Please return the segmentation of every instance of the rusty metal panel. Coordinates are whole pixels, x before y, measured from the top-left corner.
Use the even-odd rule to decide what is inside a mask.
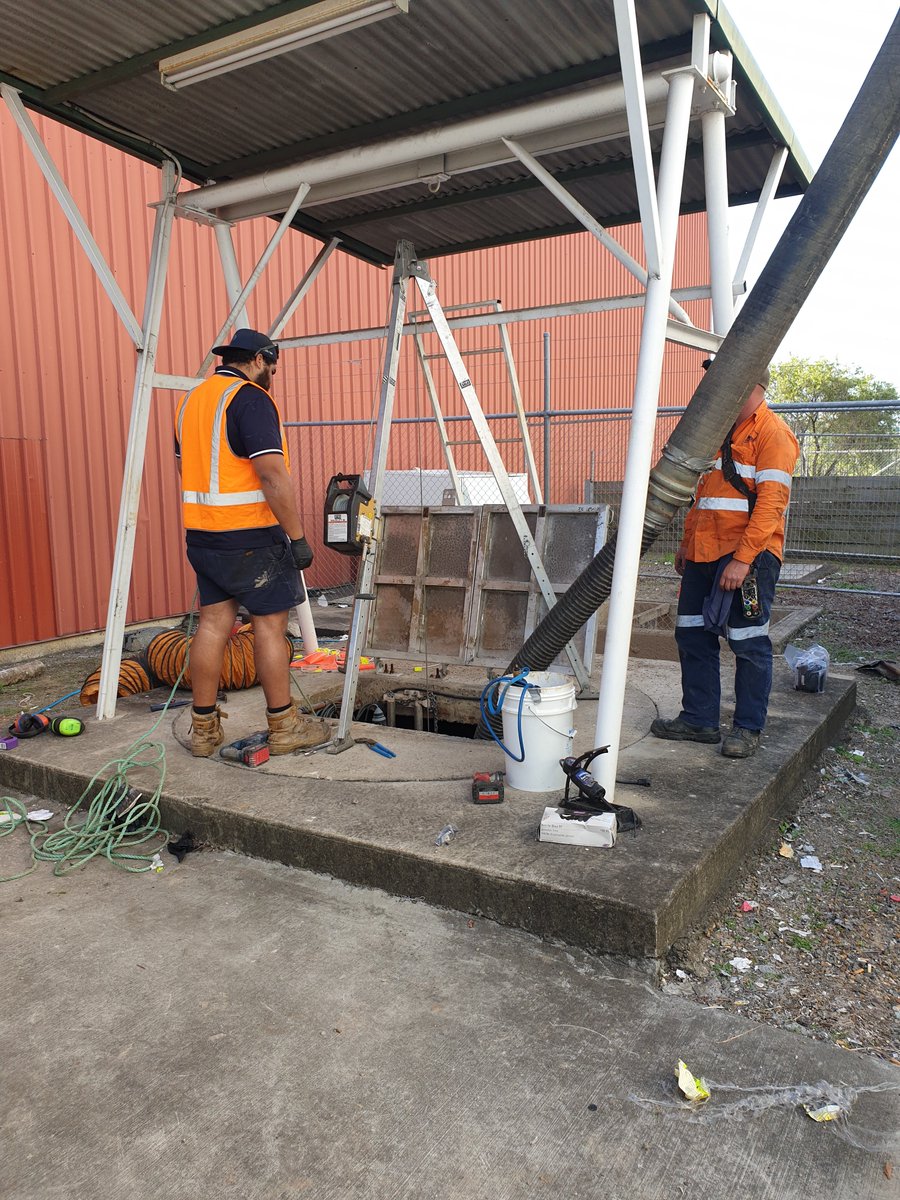
[[[367,652],[376,656],[504,666],[530,633],[545,609],[508,512],[499,505],[472,508],[388,509],[376,564],[374,612]],[[523,510],[556,592],[560,594],[596,554],[606,537],[606,506],[531,507]],[[596,629],[591,622],[573,639],[582,656],[592,658]],[[415,558],[416,569],[405,577],[395,569],[399,563],[411,564]],[[411,536],[414,525],[417,532],[415,555]],[[399,550],[391,544],[395,531]]]

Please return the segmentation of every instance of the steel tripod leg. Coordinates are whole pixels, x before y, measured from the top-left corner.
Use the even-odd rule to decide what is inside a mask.
[[[387,337],[385,365],[383,372],[372,464],[367,483],[375,503],[376,521],[375,538],[366,545],[360,571],[346,660],[346,671],[338,729],[331,752],[340,752],[354,743],[350,734],[359,676],[359,658],[364,645],[371,601],[375,598],[372,591],[377,550],[377,540],[380,536],[380,517],[402,333],[406,309],[409,277],[417,270],[422,270],[415,261],[413,245],[408,242],[399,242],[396,253]]]

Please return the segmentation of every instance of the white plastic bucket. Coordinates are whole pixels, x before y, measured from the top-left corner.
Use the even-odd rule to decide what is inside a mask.
[[[522,704],[521,724],[524,759],[520,763],[507,753],[506,782],[510,787],[529,792],[544,792],[564,788],[565,777],[558,760],[572,755],[574,730],[575,688],[571,681],[561,674],[548,672],[530,672],[525,681],[529,686]],[[518,714],[523,687],[517,685],[507,687],[502,703],[503,743],[514,756],[520,753]]]

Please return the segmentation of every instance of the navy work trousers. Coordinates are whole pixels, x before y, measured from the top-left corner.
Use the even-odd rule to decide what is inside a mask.
[[[682,682],[682,721],[698,727],[718,727],[720,722],[720,681],[719,636],[703,627],[703,601],[710,591],[721,559],[710,562],[687,561],[682,579],[677,611],[675,636],[680,658]],[[764,729],[772,680],[772,646],[769,634],[770,614],[781,563],[770,551],[763,551],[754,563],[757,576],[760,606],[759,616],[751,619],[744,616],[740,589],[735,590],[726,626],[727,641],[736,658],[735,682],[736,701],[733,725],[758,732]]]

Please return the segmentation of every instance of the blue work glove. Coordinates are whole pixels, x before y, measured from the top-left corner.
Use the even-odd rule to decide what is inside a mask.
[[[309,568],[313,561],[313,552],[304,536],[290,542],[292,556],[297,570],[304,570]]]

